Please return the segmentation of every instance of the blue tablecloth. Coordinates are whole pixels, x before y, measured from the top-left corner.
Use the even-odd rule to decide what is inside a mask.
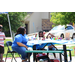
[[[44,40],[36,40],[28,41],[27,46],[29,47],[33,47],[33,45],[36,45],[36,49],[41,48],[43,48],[47,43],[47,46],[50,46],[52,42],[52,44],[75,44],[75,42],[71,40],[56,40],[46,39]]]

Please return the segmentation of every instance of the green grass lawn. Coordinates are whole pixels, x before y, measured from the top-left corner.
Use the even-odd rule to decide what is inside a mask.
[[[71,52],[72,56],[74,56],[74,46],[75,48],[74,44],[73,46],[67,46],[67,49],[73,49]],[[63,46],[61,45],[54,45],[57,46]]]
[[[4,52],[3,57],[6,57],[6,54],[8,49],[6,45],[7,40],[8,41],[13,41],[10,39],[5,39],[4,42]],[[15,52],[15,57],[19,57],[20,56],[16,53]],[[8,57],[11,57],[11,54],[9,52]],[[11,46],[10,49],[12,50]]]
[[[74,56],[74,48],[75,46],[69,46],[71,47],[67,47],[67,49],[73,49],[73,51],[71,51],[72,56]]]

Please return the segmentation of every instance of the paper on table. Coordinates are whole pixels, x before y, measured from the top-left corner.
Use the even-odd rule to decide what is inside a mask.
[[[61,41],[55,40],[47,39],[43,41],[41,40],[29,41],[28,41],[27,45],[33,46],[33,45],[37,44],[41,45],[42,44],[50,43],[55,44],[72,44],[74,42],[70,40],[59,40]]]

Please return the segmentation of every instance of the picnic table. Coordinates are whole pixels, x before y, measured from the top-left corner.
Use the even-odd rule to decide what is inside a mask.
[[[28,41],[27,45],[29,46],[27,47],[32,47],[33,49],[33,51],[26,51],[29,55],[29,53],[33,53],[33,61],[36,61],[36,53],[41,53],[39,52],[44,53],[42,52],[49,53],[59,53],[60,55],[60,61],[62,61],[61,56],[62,53],[64,53],[64,62],[68,62],[67,55],[67,51],[69,51],[70,57],[70,62],[72,59],[71,54],[71,50],[70,49],[66,50],[66,44],[70,44],[75,43],[75,42],[74,42],[71,40],[56,40],[46,39],[44,40],[36,40]],[[38,47],[43,48],[46,46],[50,46],[48,45],[53,45],[56,49],[56,51],[50,51],[52,50],[47,51],[37,50]],[[55,44],[62,44],[63,45],[63,49],[61,50],[57,49],[54,45]],[[29,60],[30,62],[30,59]]]

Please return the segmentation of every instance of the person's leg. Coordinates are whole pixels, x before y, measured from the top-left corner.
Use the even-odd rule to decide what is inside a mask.
[[[56,54],[54,52],[53,54],[56,59]],[[55,50],[54,46],[53,48],[52,46],[52,50]]]
[[[4,51],[4,47],[0,46],[0,62],[4,62],[3,57]]]
[[[0,62],[4,62],[3,58],[3,54],[0,54]]]
[[[21,54],[22,60],[22,62],[27,61],[28,54],[24,51],[26,51],[26,48],[24,47],[12,47],[13,50],[20,54]]]
[[[0,62],[1,60],[1,53],[0,55]]]
[[[54,52],[53,54],[56,59],[56,54]]]
[[[55,48],[53,47],[51,48],[48,49],[50,50],[55,50]],[[54,58],[56,58],[56,54],[54,53],[53,52]],[[49,57],[49,54],[48,55]]]

